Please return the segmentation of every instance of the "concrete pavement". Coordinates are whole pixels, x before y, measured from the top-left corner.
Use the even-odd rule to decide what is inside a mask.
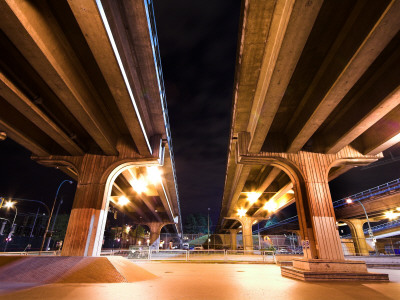
[[[96,284],[52,284],[23,289],[16,291],[19,286],[0,285],[0,299],[31,299],[116,299],[120,300],[127,299],[259,299],[336,299],[342,300],[351,299],[397,299],[400,294],[400,270],[382,270],[374,269],[370,271],[389,273],[391,283],[333,282],[323,282],[307,283],[281,277],[279,267],[275,265],[241,264],[161,263],[151,262],[143,262],[138,265],[160,277],[152,280],[130,283]]]

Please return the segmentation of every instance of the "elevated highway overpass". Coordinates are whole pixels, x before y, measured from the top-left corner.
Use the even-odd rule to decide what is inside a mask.
[[[246,250],[251,248],[252,225],[256,222],[267,219],[276,211],[295,201],[299,219],[301,237],[304,241],[304,259],[344,261],[328,184],[328,181],[356,166],[367,165],[383,157],[383,151],[400,143],[400,99],[399,95],[400,71],[400,1],[267,1],[245,0],[242,6],[234,87],[232,118],[225,184],[219,223],[222,231],[242,230]]]
[[[0,100],[0,129],[3,137],[7,136],[32,152],[32,158],[40,164],[60,169],[78,182],[77,189],[62,253],[64,255],[99,255],[110,201],[132,218],[134,222],[147,225],[151,232],[151,243],[155,240],[164,224],[177,233],[182,233],[180,210],[171,137],[153,9],[151,0],[130,0],[126,1],[94,0],[29,1],[9,0],[0,2],[0,39],[1,47]]]

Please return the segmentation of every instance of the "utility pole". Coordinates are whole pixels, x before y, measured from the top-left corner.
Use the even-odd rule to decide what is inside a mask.
[[[40,208],[38,208],[34,221],[32,227],[31,232],[29,237],[31,238],[32,236],[33,238],[33,234],[34,228],[36,224],[37,219],[39,212]]]
[[[209,249],[210,236],[209,227],[209,218],[210,208],[208,208],[208,235],[207,239],[208,243],[208,251]]]
[[[51,238],[53,234],[54,230],[54,227],[56,222],[60,207],[63,202],[63,201],[62,197],[58,205],[54,219],[52,223],[52,226],[50,231],[50,235],[47,240],[46,247],[45,249],[49,249]]]

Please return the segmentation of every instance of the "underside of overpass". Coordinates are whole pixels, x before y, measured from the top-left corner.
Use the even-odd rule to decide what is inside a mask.
[[[128,214],[135,222],[148,225],[154,237],[168,223],[178,233],[182,232],[180,210],[171,138],[152,2],[148,0],[144,1],[75,0],[47,1],[36,0],[30,1],[9,0],[0,2],[0,40],[2,52],[0,66],[0,132],[32,152],[32,158],[43,165],[59,168],[78,182],[77,189],[63,250],[63,255],[99,255],[109,203]]]
[[[219,224],[222,230],[240,229],[249,240],[245,248],[252,249],[250,238],[252,225],[261,220],[266,220],[274,213],[294,202],[299,216],[300,234],[304,242],[305,259],[319,259],[342,261],[343,257],[329,188],[328,181],[356,166],[367,165],[383,157],[382,151],[399,145],[400,137],[400,32],[400,1],[267,1],[245,0],[242,5],[233,99],[232,120],[225,185]]]

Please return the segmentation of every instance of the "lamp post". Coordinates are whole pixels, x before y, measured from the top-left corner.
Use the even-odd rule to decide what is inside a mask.
[[[208,223],[207,221],[208,225],[208,229],[206,230],[208,230],[207,239],[208,243],[208,247],[207,250],[209,250],[210,235],[209,234],[209,218],[210,208],[208,208]]]
[[[45,233],[43,237],[43,238],[40,250],[41,252],[43,249],[43,248],[48,231],[52,216],[55,206],[59,191],[62,185],[66,182],[72,184],[73,182],[69,180],[65,180],[61,182],[57,190],[55,197],[49,217],[46,228]]]
[[[376,246],[376,241],[373,234],[367,212],[364,206],[361,201],[357,201],[361,206],[362,207],[365,214],[368,225],[368,229],[369,237],[372,238],[372,239],[374,245],[375,253],[378,254],[378,252]],[[350,204],[354,202],[353,201],[351,198],[347,198],[346,201],[346,203]]]
[[[15,213],[13,221],[11,225],[11,227],[9,235],[6,240],[6,244],[4,248],[4,252],[6,252],[7,246],[12,234],[13,234],[14,227],[16,218],[18,213],[17,207],[15,205],[14,207],[14,202],[9,201],[7,202],[6,202],[4,206],[7,208],[15,208]]]

